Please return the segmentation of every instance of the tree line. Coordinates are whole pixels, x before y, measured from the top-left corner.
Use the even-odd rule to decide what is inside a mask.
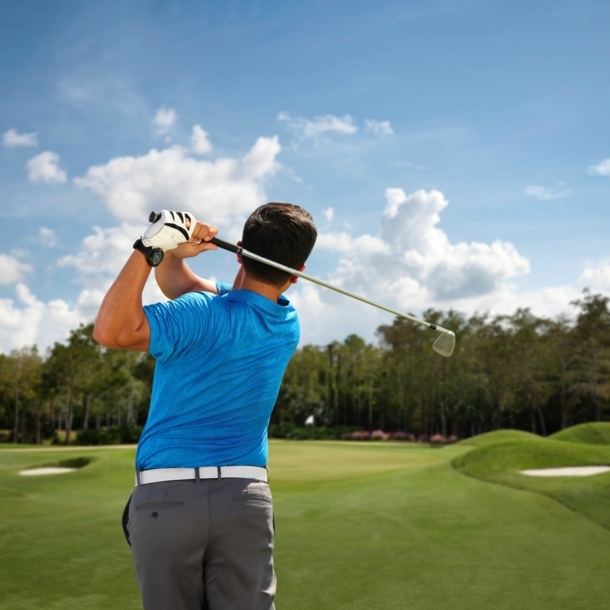
[[[607,418],[610,414],[610,298],[585,290],[579,300],[573,302],[575,318],[560,316],[553,319],[535,316],[529,309],[519,309],[512,315],[479,314],[468,317],[456,311],[427,310],[423,315],[426,320],[455,331],[458,340],[453,357],[443,358],[431,350],[436,333],[399,318],[377,328],[377,343],[368,343],[356,334],[323,346],[307,345],[297,350],[286,371],[271,421],[274,426],[292,425],[302,426],[308,416],[314,415],[317,425],[335,429],[350,428],[408,433],[416,436],[451,435],[461,438],[500,428],[519,428],[545,435],[577,423]],[[143,426],[147,417],[155,361],[147,354],[102,349],[92,338],[93,323],[73,330],[65,343],[55,343],[43,357],[35,346],[0,354],[0,441],[40,443],[61,431],[61,441],[70,443],[78,432],[107,429],[114,426]]]

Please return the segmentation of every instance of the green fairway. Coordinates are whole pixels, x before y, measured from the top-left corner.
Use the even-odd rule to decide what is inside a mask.
[[[605,607],[609,596],[610,532],[595,516],[578,512],[546,495],[483,481],[516,466],[501,460],[520,459],[521,451],[537,454],[527,443],[569,444],[533,439],[501,442],[475,447],[461,444],[439,449],[408,443],[270,442],[271,483],[276,507],[276,569],[278,577],[277,607],[281,610],[396,609],[588,609]],[[120,516],[133,484],[134,448],[16,449],[0,449],[1,609],[125,609],[141,607],[128,549],[121,531]],[[44,477],[20,477],[18,470],[78,457],[93,460],[78,472]],[[521,449],[491,460],[503,462],[491,476],[477,452],[516,443],[526,443]],[[607,474],[589,478],[598,488],[610,487]],[[601,493],[588,490],[590,502],[605,510]],[[575,458],[594,461],[602,454],[579,453]],[[454,458],[460,467],[484,471],[463,472],[450,465]],[[569,445],[578,448],[602,450],[606,448]]]

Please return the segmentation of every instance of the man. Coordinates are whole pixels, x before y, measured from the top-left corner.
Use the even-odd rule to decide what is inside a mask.
[[[276,586],[272,557],[274,530],[272,501],[267,480],[267,427],[284,371],[299,341],[299,324],[294,308],[282,294],[298,279],[272,267],[238,256],[240,267],[232,286],[203,279],[192,272],[184,260],[217,247],[208,242],[217,234],[217,227],[195,222],[190,214],[165,211],[134,245],[134,251],[102,302],[93,337],[106,348],[149,351],[156,360],[150,411],[136,454],[136,487],[126,510],[126,529],[145,610],[272,610]],[[270,203],[257,209],[245,223],[241,245],[247,250],[301,271],[315,243],[316,230],[312,217],[300,207],[289,204]],[[142,307],[142,292],[152,267],[156,264],[156,281],[170,301]]]

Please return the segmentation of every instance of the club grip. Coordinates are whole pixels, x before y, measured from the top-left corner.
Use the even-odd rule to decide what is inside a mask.
[[[208,242],[214,244],[219,248],[229,251],[233,253],[238,253],[241,249],[235,245],[215,237]]]

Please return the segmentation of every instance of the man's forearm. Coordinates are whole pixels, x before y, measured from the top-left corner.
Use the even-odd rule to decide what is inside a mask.
[[[170,299],[175,299],[189,292],[200,291],[205,291],[213,293],[217,293],[216,287],[215,283],[197,276],[190,268],[184,259],[174,256],[173,251],[167,251],[162,262],[155,270],[155,277],[158,284],[164,295]]]
[[[145,351],[149,348],[150,330],[142,305],[142,293],[151,269],[142,252],[134,251],[107,293],[102,302],[95,325],[93,336],[100,344],[112,348]]]

